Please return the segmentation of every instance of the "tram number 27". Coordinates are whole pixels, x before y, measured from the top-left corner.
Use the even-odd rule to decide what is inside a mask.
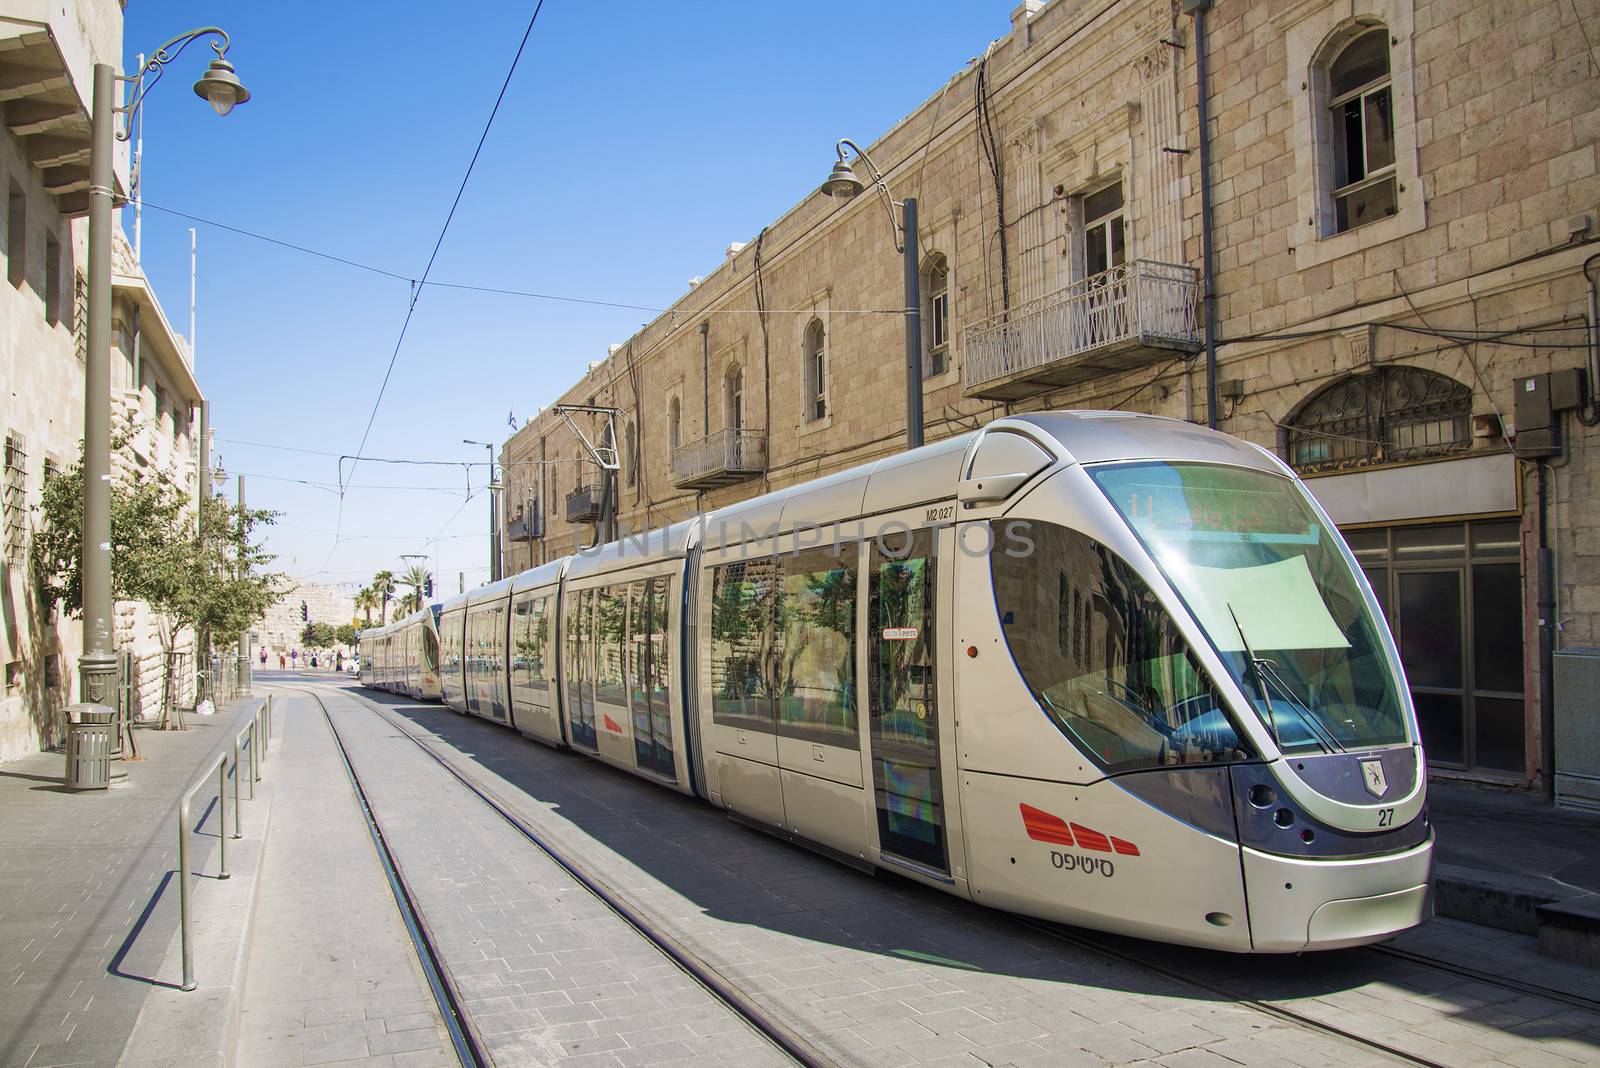
[[[1390,807],[1386,807],[1378,809],[1378,825],[1380,828],[1385,827],[1393,826],[1394,808]]]

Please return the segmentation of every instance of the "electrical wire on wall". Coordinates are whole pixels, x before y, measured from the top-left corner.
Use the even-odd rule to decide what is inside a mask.
[[[768,227],[763,227],[757,236],[754,249],[753,280],[758,319],[762,336],[764,385],[763,390],[764,419],[763,431],[767,436],[769,450],[771,439],[771,397],[770,342],[762,267],[762,251]],[[770,478],[766,470],[762,471],[764,489],[771,490]]]
[[[1009,280],[1009,259],[1006,226],[1003,172],[1003,162],[990,111],[987,65],[995,47],[992,41],[978,64],[975,82],[975,116],[979,142],[992,175],[995,190],[1002,304],[1002,310],[1008,312],[1011,306]]]

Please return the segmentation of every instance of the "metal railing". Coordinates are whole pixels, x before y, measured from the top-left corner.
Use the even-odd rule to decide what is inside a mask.
[[[593,521],[599,518],[599,498],[594,488],[589,486],[579,486],[567,495],[565,501],[565,514],[568,523]]]
[[[196,704],[209,697],[216,706],[242,696],[251,696],[253,687],[253,665],[248,656],[236,654],[214,655],[210,658],[209,670],[197,671],[197,685]]]
[[[182,991],[192,991],[198,986],[194,975],[190,840],[192,835],[191,810],[193,795],[215,775],[218,792],[219,871],[215,877],[223,881],[230,877],[227,860],[228,826],[228,776],[231,767],[233,783],[233,840],[242,838],[240,791],[242,749],[248,759],[242,770],[249,784],[249,800],[254,801],[256,794],[255,784],[262,779],[262,765],[269,752],[273,725],[272,698],[271,694],[233,737],[231,747],[222,751],[211,765],[183,793],[178,806],[178,831],[182,957]]]
[[[967,392],[979,392],[989,383],[1026,378],[1029,371],[1055,368],[1077,357],[1114,347],[1144,346],[1185,350],[1196,350],[1200,343],[1197,322],[1199,287],[1197,272],[1188,266],[1136,260],[1071,284],[1059,291],[971,324],[964,331],[964,382]],[[1085,378],[1095,376],[1086,369]]]
[[[702,488],[742,481],[767,470],[767,437],[765,431],[742,428],[727,428],[696,441],[681,445],[672,454],[673,482],[679,488]]]
[[[542,515],[536,507],[527,513],[517,515],[506,524],[506,536],[509,541],[532,541],[543,537]]]

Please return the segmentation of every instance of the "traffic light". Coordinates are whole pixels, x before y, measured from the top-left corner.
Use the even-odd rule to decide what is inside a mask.
[[[303,621],[308,621],[308,607],[306,602],[302,601],[300,606],[301,610],[301,616]]]
[[[431,599],[433,595],[433,581],[431,575],[424,579],[424,593],[425,597]]]

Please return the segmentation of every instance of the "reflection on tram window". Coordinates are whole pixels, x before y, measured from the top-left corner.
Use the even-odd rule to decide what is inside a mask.
[[[711,681],[714,722],[727,726],[767,732],[773,731],[773,717],[770,662],[773,654],[772,622],[778,585],[778,563],[772,559],[739,561],[714,568],[710,628],[711,636]]]
[[[627,586],[614,586],[596,590],[594,645],[596,717],[608,717],[614,722],[626,718],[626,699],[623,666],[623,648],[625,617],[627,606]]]
[[[592,688],[593,666],[586,658],[592,653],[592,610],[594,590],[580,590],[565,598],[566,612],[564,631],[566,638],[565,665],[568,715],[572,743],[593,749],[597,746],[594,723],[594,701]]]
[[[783,558],[783,584],[776,605],[777,623],[776,662],[779,733],[852,749],[859,747],[856,704],[855,643],[857,545],[813,549]]]
[[[1209,637],[1259,715],[1286,752],[1316,752],[1406,744],[1409,739],[1406,718],[1379,629],[1336,535],[1323,524],[1298,484],[1286,478],[1248,469],[1197,464],[1140,463],[1095,468],[1092,476],[1142,540]]]
[[[869,716],[880,845],[883,851],[947,871],[941,793],[939,784],[938,717],[934,653],[935,561],[932,532],[926,529],[874,539],[871,550],[868,594]]]
[[[670,777],[674,774],[671,745],[667,682],[666,590],[669,580],[663,577],[635,581],[629,588],[629,639],[627,645],[627,665],[634,736],[636,766]]]
[[[1010,649],[1024,680],[1060,729],[1106,770],[1121,771],[1144,767],[1234,760],[1246,756],[1222,702],[1157,596],[1125,561],[1085,534],[1052,524],[1032,522],[1027,532],[1035,546],[1028,556],[991,553],[994,593]],[[1009,521],[995,521],[995,543],[1010,536]]]

